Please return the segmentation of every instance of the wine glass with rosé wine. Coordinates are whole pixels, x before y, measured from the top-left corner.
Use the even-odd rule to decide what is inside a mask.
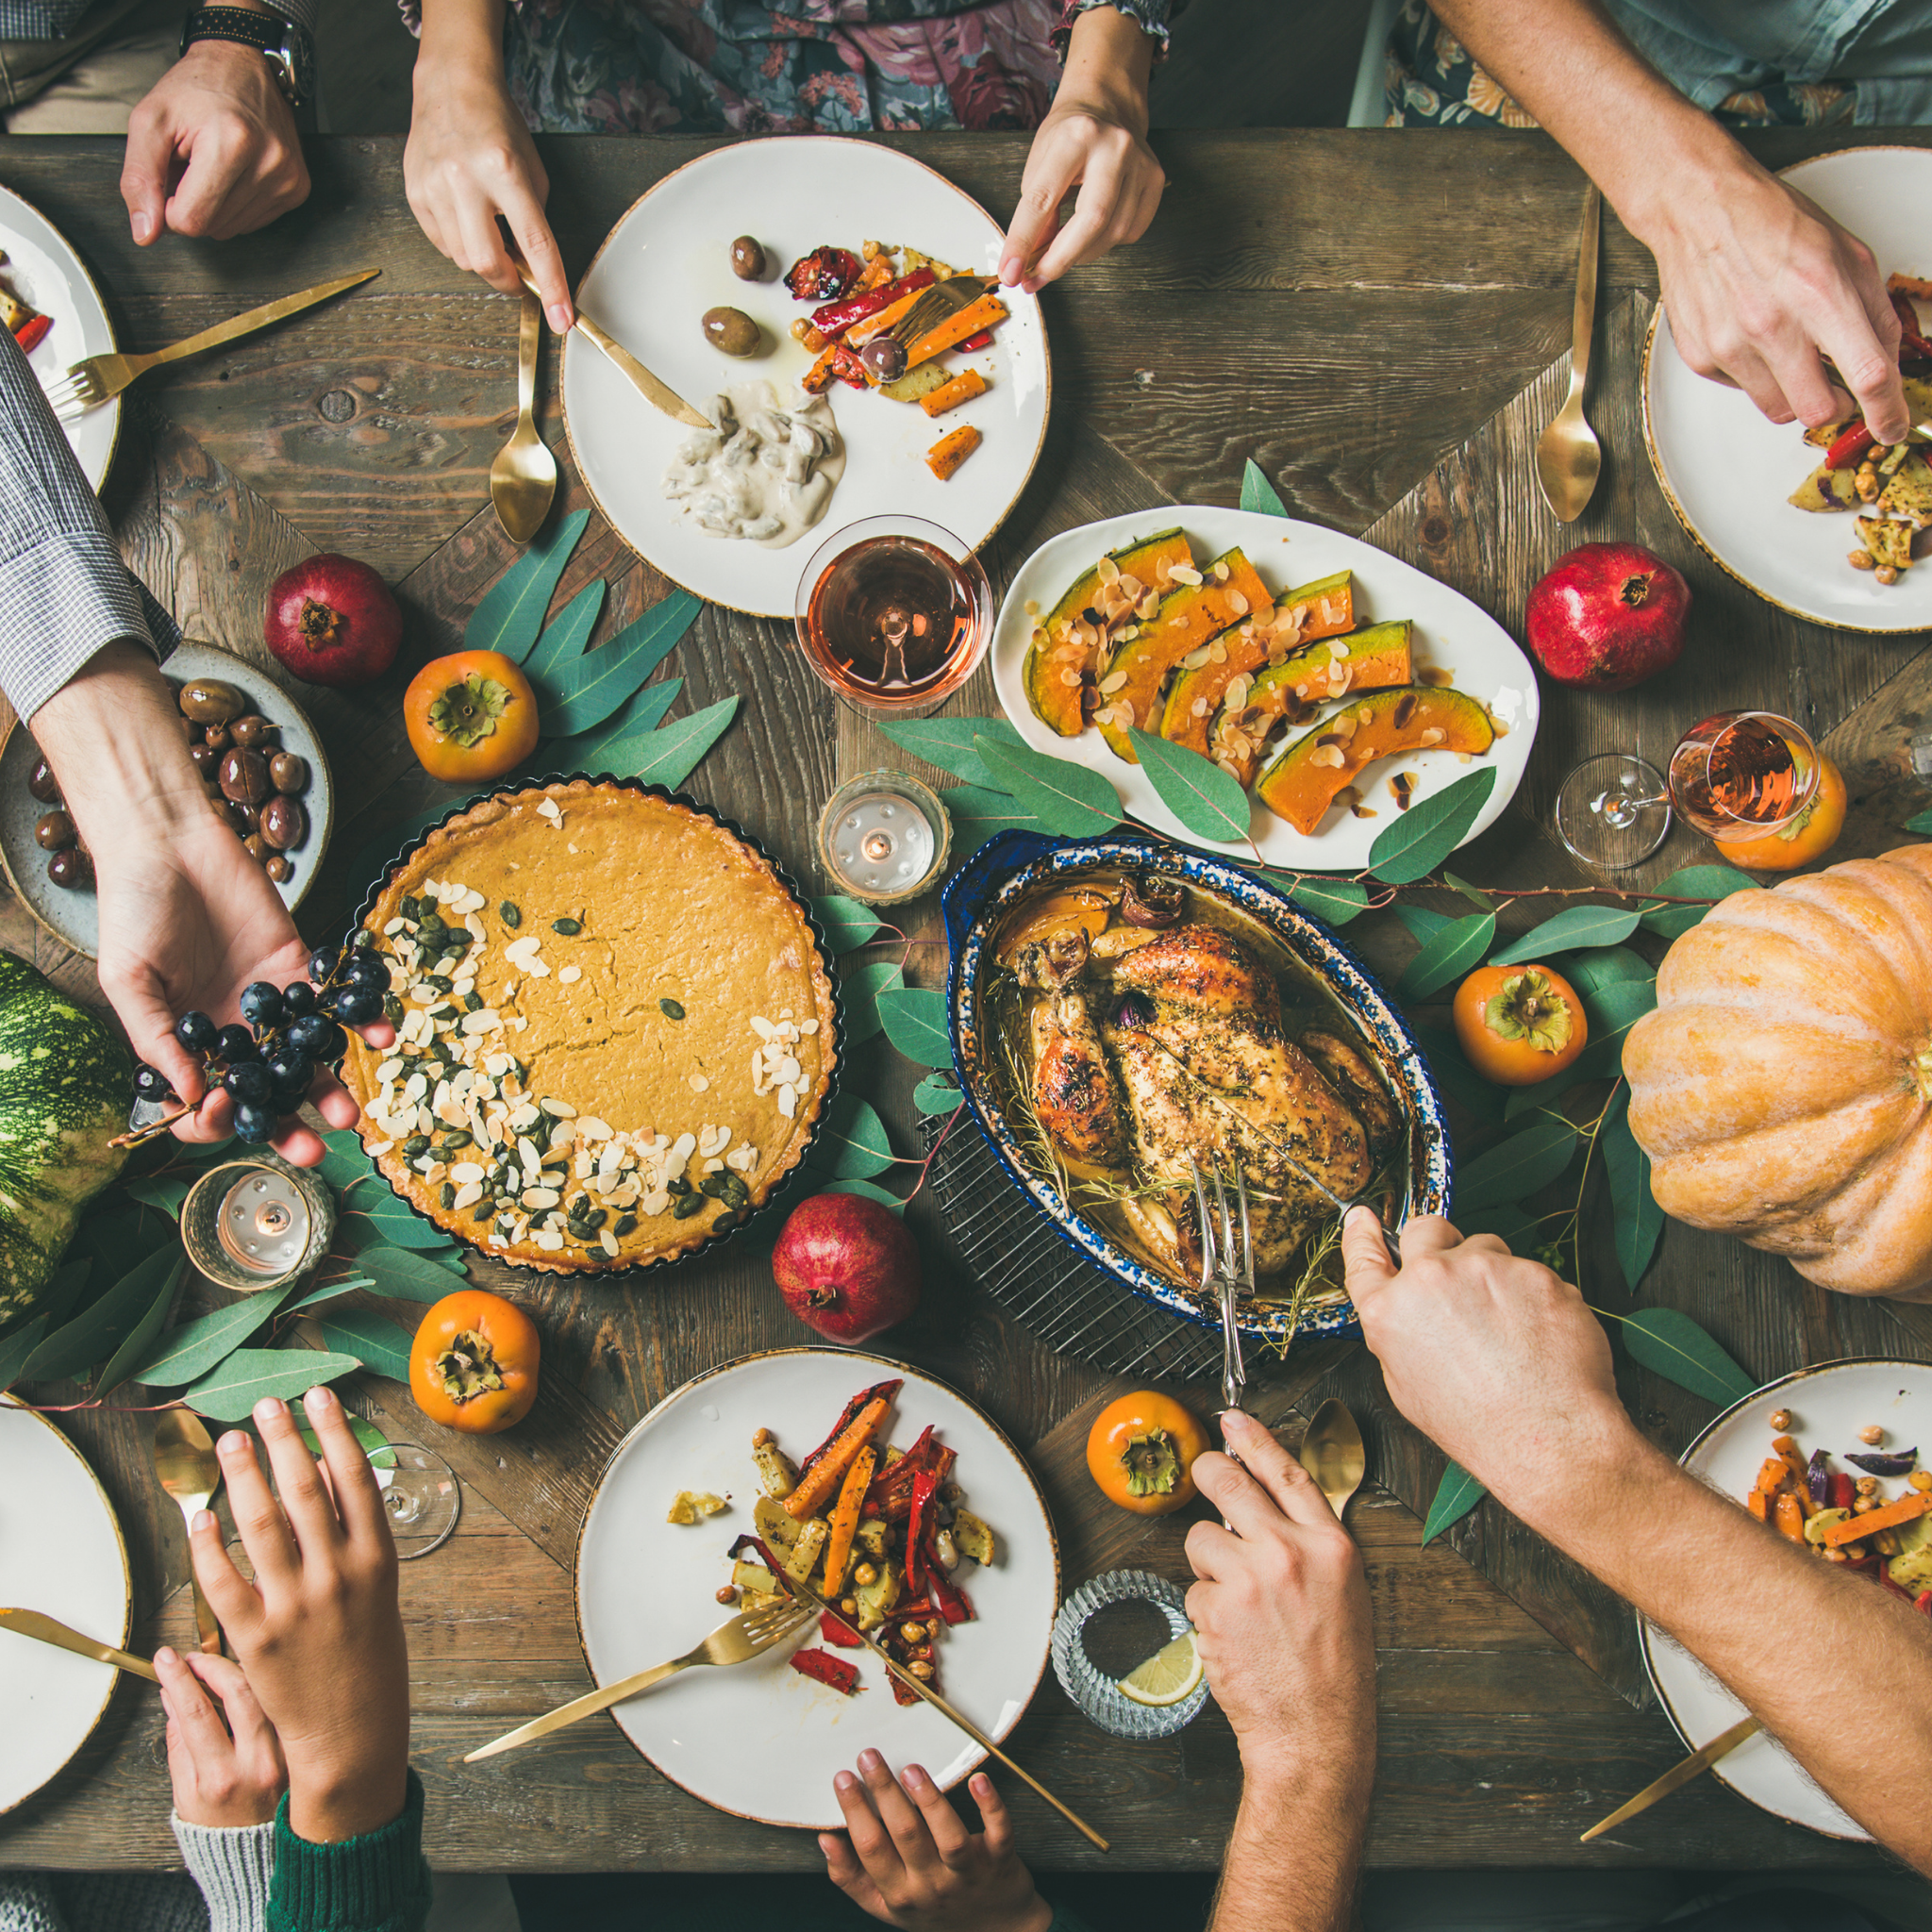
[[[1811,803],[1820,783],[1821,758],[1814,742],[1800,725],[1776,714],[1755,709],[1714,713],[1686,731],[1672,755],[1668,776],[1633,753],[1607,753],[1580,763],[1565,780],[1556,802],[1556,826],[1566,847],[1586,864],[1600,870],[1623,870],[1641,862],[1662,844],[1676,812],[1723,849],[1726,840],[1754,840],[1783,829]]]

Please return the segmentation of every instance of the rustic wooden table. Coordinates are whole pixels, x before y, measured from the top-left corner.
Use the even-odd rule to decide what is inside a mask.
[[[1581,752],[1636,744],[1657,758],[1684,723],[1723,703],[1767,703],[1827,732],[1861,804],[1840,854],[1902,842],[1892,824],[1928,801],[1903,757],[1907,730],[1932,703],[1932,661],[1914,642],[1827,636],[1774,613],[1707,563],[1669,517],[1642,456],[1636,364],[1655,290],[1652,261],[1613,221],[1606,226],[1593,413],[1608,448],[1605,479],[1589,518],[1564,533],[1536,499],[1528,452],[1562,391],[1581,177],[1541,136],[1257,131],[1163,138],[1169,192],[1146,240],[1048,291],[1058,409],[1036,479],[989,553],[999,578],[1054,530],[1166,500],[1231,503],[1252,455],[1296,512],[1363,534],[1448,579],[1518,627],[1526,587],[1570,541],[1635,535],[1684,567],[1698,596],[1692,646],[1677,672],[1621,699],[1554,694],[1527,785],[1462,869],[1487,883],[1578,882],[1543,829],[1554,785]],[[438,791],[416,772],[394,719],[407,671],[455,641],[468,609],[511,556],[485,505],[488,462],[511,423],[516,308],[442,261],[421,238],[402,193],[400,140],[316,142],[309,205],[246,243],[131,246],[117,190],[118,142],[0,142],[0,176],[58,224],[96,272],[125,346],[153,347],[278,292],[369,262],[384,275],[353,298],[142,385],[105,495],[131,562],[192,633],[258,659],[261,590],[288,563],[318,548],[364,556],[399,585],[412,625],[405,664],[389,683],[346,698],[305,691],[334,765],[341,820],[304,927],[320,938],[360,893],[351,857]],[[437,1446],[465,1477],[465,1516],[453,1542],[403,1573],[431,1859],[449,1869],[798,1869],[819,1863],[811,1839],[719,1815],[667,1784],[603,1721],[517,1759],[464,1770],[460,1752],[586,1687],[571,1606],[571,1557],[591,1488],[623,1429],[670,1389],[722,1359],[801,1340],[757,1253],[734,1249],[649,1287],[508,1283],[545,1326],[544,1399],[518,1431],[475,1444],[423,1423],[397,1386],[364,1377],[357,1400],[396,1436]],[[1390,1411],[1368,1357],[1344,1341],[1256,1373],[1252,1403],[1293,1439],[1320,1396],[1340,1390],[1368,1424],[1374,1481],[1351,1512],[1373,1582],[1381,1688],[1381,1764],[1369,1856],[1378,1865],[1873,1866],[1877,1855],[1786,1827],[1706,1779],[1608,1840],[1579,1847],[1577,1832],[1680,1755],[1635,1665],[1629,1613],[1488,1503],[1444,1543],[1420,1548],[1420,1519],[1441,1461]],[[971,1393],[1032,1454],[1054,1504],[1071,1582],[1126,1559],[1184,1575],[1180,1523],[1129,1521],[1097,1502],[1079,1462],[1088,1417],[1116,1385],[1046,1350],[967,1278],[927,1198],[912,1208],[929,1266],[924,1307],[891,1346]],[[744,692],[741,719],[690,782],[818,886],[809,840],[817,808],[840,777],[900,756],[811,680],[780,628],[708,608],[666,670],[687,680],[680,708]],[[1232,1735],[1214,1708],[1169,1742],[1105,1747],[1049,1679],[1011,1742],[1024,1761],[1113,1838],[1112,1869],[1212,1867],[1232,1817],[1240,1780]],[[1857,1352],[1932,1356],[1928,1311],[1827,1296],[1764,1255],[1673,1226],[1640,1297],[1693,1312],[1757,1375]],[[93,1740],[55,1785],[0,1823],[0,1863],[75,1867],[173,1863],[158,1703],[126,1679]],[[134,1558],[140,1643],[192,1635],[179,1519],[147,1476],[146,1417],[81,1411],[63,1419],[115,1494]],[[577,269],[629,201],[706,142],[559,139],[541,143],[565,258]],[[1005,217],[1021,178],[1024,137],[895,140]],[[613,580],[606,635],[667,589],[593,518],[558,599],[597,574]],[[1680,1447],[1709,1407],[1625,1365],[1631,1407],[1660,1442]],[[911,1153],[910,1069],[874,1041],[851,1070]],[[1101,1862],[1053,1813],[1017,1794],[1027,1856],[1049,1871]],[[0,941],[96,1000],[92,973],[5,904]],[[1351,933],[1391,974],[1414,948],[1392,916],[1372,915]],[[1591,1291],[1623,1306],[1614,1266],[1586,1243]],[[1774,164],[1857,137],[1761,141]],[[1657,866],[1690,863],[1698,841],[1679,832]],[[562,447],[549,356],[547,433]],[[991,708],[984,678],[956,708]]]

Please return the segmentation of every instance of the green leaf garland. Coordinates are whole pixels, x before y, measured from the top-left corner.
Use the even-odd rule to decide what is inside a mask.
[[[812,1149],[812,1163],[838,1179],[863,1178],[891,1167],[894,1158],[884,1124],[870,1103],[850,1093],[841,1095],[831,1106],[823,1129]]]
[[[541,747],[535,763],[549,771],[564,766],[597,774],[617,769],[647,747],[649,740],[682,690],[682,678],[671,678],[641,688],[607,726],[595,735],[564,741],[550,741]]]
[[[1462,1166],[1457,1176],[1456,1202],[1465,1211],[1523,1200],[1557,1179],[1569,1164],[1578,1141],[1577,1129],[1566,1120],[1555,1119],[1541,1122],[1513,1135]]]
[[[353,1291],[376,1289],[375,1278],[366,1274],[341,1278],[314,1287],[289,1306],[289,1312],[297,1312]]]
[[[1760,890],[1756,881],[1736,869],[1721,864],[1701,864],[1680,870],[1665,879],[1654,891],[1668,897],[1721,900],[1739,891]],[[1641,921],[1643,929],[1672,940],[1702,921],[1710,908],[1699,905],[1671,905],[1657,907],[1642,913]]]
[[[1129,727],[1128,736],[1144,773],[1161,801],[1181,824],[1197,837],[1210,841],[1241,842],[1248,839],[1252,808],[1247,792],[1237,779],[1196,751],[1138,727]]]
[[[1671,1381],[1714,1402],[1727,1406],[1754,1392],[1757,1384],[1698,1324],[1675,1309],[1650,1307],[1620,1320],[1625,1345],[1634,1359]]]
[[[845,1046],[855,1045],[876,1036],[883,1028],[883,1020],[878,1004],[879,994],[904,986],[903,969],[895,961],[882,960],[870,963],[855,973],[841,977],[841,989],[844,1010]]]
[[[1633,1136],[1628,1124],[1629,1089],[1620,1085],[1607,1108],[1598,1136],[1612,1199],[1616,1253],[1626,1286],[1634,1292],[1650,1264],[1662,1231],[1664,1217],[1652,1193],[1649,1159]]]
[[[1932,834],[1932,810],[1926,810],[1914,815],[1904,822],[1901,829],[1917,834]]]
[[[355,1257],[358,1269],[369,1278],[369,1291],[376,1295],[430,1304],[462,1289],[464,1281],[452,1278],[452,1270],[422,1254],[377,1241],[363,1246]]]
[[[1591,995],[1613,984],[1635,980],[1654,980],[1656,969],[1639,954],[1625,946],[1617,945],[1578,951],[1567,958],[1562,974],[1588,1002]]]
[[[1466,1214],[1457,1207],[1455,1224],[1465,1239],[1479,1234],[1491,1234],[1501,1240],[1516,1254],[1524,1254],[1536,1244],[1536,1224],[1515,1204],[1504,1203],[1491,1208]]]
[[[980,733],[974,744],[996,781],[1021,808],[1034,816],[1042,829],[1058,835],[1075,838],[1098,837],[1113,830],[1122,817],[1119,796],[1107,777],[1091,768],[1042,754],[1026,745],[1011,746]]]
[[[125,1191],[132,1198],[178,1221],[181,1208],[189,1190],[189,1183],[148,1176],[137,1176],[125,1180],[122,1184]]]
[[[976,786],[948,788],[940,794],[948,811],[953,829],[951,862],[958,866],[990,840],[1005,830],[1045,831],[1042,822],[1006,793]]]
[[[598,649],[551,671],[538,688],[545,734],[574,736],[607,722],[639,689],[689,630],[703,607],[700,599],[680,590]]]
[[[95,1399],[103,1398],[127,1379],[164,1328],[188,1261],[185,1253],[172,1257],[172,1262],[147,1307],[119,1343],[94,1382],[92,1392]]]
[[[1434,1081],[1464,1107],[1480,1123],[1491,1125],[1504,1118],[1505,1091],[1487,1081],[1470,1065],[1456,1036],[1445,1029],[1411,1024]]]
[[[1302,908],[1334,926],[1346,924],[1365,909],[1369,899],[1368,888],[1354,880],[1301,876],[1291,889],[1291,896]]]
[[[42,1312],[32,1317],[26,1324],[0,1339],[0,1393],[4,1393],[23,1374],[28,1362],[51,1324],[47,1313]]]
[[[1282,500],[1266,475],[1250,458],[1245,463],[1239,508],[1247,512],[1287,517],[1289,513]]]
[[[1508,965],[1526,962],[1584,948],[1613,948],[1637,929],[1641,916],[1638,911],[1586,905],[1562,911],[1494,953],[1491,964]]]
[[[145,1318],[164,1291],[170,1295],[187,1263],[177,1240],[140,1259],[98,1299],[47,1337],[28,1361],[25,1378],[42,1382],[75,1375],[110,1358]]]
[[[1460,845],[1493,791],[1497,774],[1492,764],[1464,774],[1438,792],[1426,796],[1399,816],[1376,837],[1370,853],[1370,871],[1389,885],[1413,884],[1426,876]]]
[[[540,703],[554,681],[582,656],[588,639],[601,614],[608,588],[600,577],[585,587],[543,630],[523,667],[538,692]],[[544,707],[544,723],[550,723]]]
[[[343,1309],[319,1318],[319,1327],[329,1349],[354,1357],[362,1366],[395,1380],[407,1383],[410,1380],[410,1350],[413,1335],[388,1317],[366,1309]]]
[[[879,729],[895,745],[965,781],[968,785],[998,791],[999,787],[973,744],[975,737],[986,736],[1012,747],[1025,743],[1016,727],[1006,717],[991,717],[930,718],[880,723]]]
[[[643,739],[638,755],[612,765],[612,775],[634,778],[675,790],[704,758],[732,722],[742,700],[736,694],[683,718],[670,722]]]
[[[1447,915],[1416,906],[1398,904],[1395,908],[1396,916],[1420,945],[1426,945],[1453,923]]]
[[[1496,914],[1489,911],[1448,924],[1429,941],[1411,962],[1396,987],[1398,998],[1421,1001],[1455,981],[1480,963],[1495,935]]]
[[[287,1401],[361,1368],[356,1356],[302,1349],[240,1349],[229,1355],[214,1371],[185,1390],[183,1399],[191,1408],[215,1421],[239,1422],[247,1419],[257,1402],[270,1397]]]
[[[887,1038],[897,1051],[917,1064],[935,1069],[949,1067],[952,1063],[947,1009],[944,996],[936,991],[902,987],[879,992],[877,1006]]]
[[[1422,1541],[1424,1546],[1473,1511],[1488,1492],[1485,1487],[1454,1461],[1447,1464],[1426,1515]]]
[[[1443,874],[1443,880],[1446,885],[1481,910],[1493,912],[1499,909],[1496,902],[1491,894],[1464,880],[1445,869]]]
[[[814,914],[824,930],[832,951],[837,954],[851,950],[866,942],[882,926],[882,917],[876,910],[841,893],[816,896],[810,902]]]
[[[393,1469],[397,1462],[396,1454],[382,1432],[375,1424],[353,1412],[345,1411],[345,1418],[354,1436],[363,1450],[372,1468],[378,1470]],[[321,1459],[324,1453],[319,1438],[298,1412],[294,1418],[303,1440],[312,1454]]]
[[[164,1336],[148,1352],[134,1373],[137,1379],[152,1387],[178,1387],[200,1379],[275,1316],[284,1296],[272,1291],[251,1293],[186,1324]]]
[[[963,1098],[962,1092],[947,1073],[934,1073],[920,1081],[913,1092],[914,1105],[922,1114],[932,1116],[950,1114],[958,1107]]]
[[[521,665],[534,646],[558,580],[588,523],[590,512],[585,508],[567,517],[555,531],[533,541],[482,598],[465,625],[464,649],[496,651]]]

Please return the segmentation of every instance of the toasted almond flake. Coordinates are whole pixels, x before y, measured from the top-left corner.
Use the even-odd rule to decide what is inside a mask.
[[[1208,701],[1203,697],[1194,699],[1190,708],[1191,715],[1197,719],[1206,718],[1209,708]]]
[[[778,1088],[777,1105],[781,1115],[788,1120],[795,1117],[796,1098],[795,1091],[790,1085]]]
[[[1110,673],[1100,680],[1099,689],[1103,694],[1110,695],[1124,687],[1128,681],[1128,674],[1124,670]]]
[[[540,1156],[532,1141],[526,1136],[518,1136],[515,1142],[519,1163],[527,1173],[534,1173],[541,1165]]]
[[[525,1190],[519,1197],[523,1206],[532,1211],[556,1208],[561,1197],[558,1191],[544,1186],[534,1186]]]
[[[1180,660],[1182,668],[1186,670],[1196,670],[1205,666],[1208,660],[1208,647],[1204,645],[1188,654]]]
[[[547,795],[539,802],[536,808],[539,814],[556,823],[561,820],[561,810],[554,798]]]
[[[1217,665],[1227,662],[1227,649],[1223,641],[1217,640],[1209,645],[1209,660]]]
[[[399,916],[388,921],[381,929],[383,936],[391,938],[404,930],[408,922]]]
[[[636,1205],[645,1216],[660,1216],[669,1208],[671,1197],[664,1190],[654,1190],[642,1195]]]
[[[451,1165],[450,1177],[460,1185],[482,1181],[486,1177],[487,1170],[483,1165],[475,1161],[460,1161]]]
[[[1058,674],[1061,684],[1067,688],[1077,688],[1082,682],[1081,673],[1074,667],[1063,667]]]
[[[1096,567],[1097,580],[1103,585],[1112,585],[1120,579],[1122,574],[1118,563],[1109,556],[1103,556]]]
[[[388,1085],[403,1075],[407,1068],[407,1062],[398,1057],[385,1061],[376,1069],[376,1078],[381,1084]]]
[[[801,1036],[808,1037],[816,1035],[820,1029],[819,1022],[815,1019],[809,1019],[800,1024],[799,1030]]]
[[[1030,599],[1025,601],[1024,608],[1025,614],[1029,616],[1036,616],[1040,614],[1041,608],[1037,600]]]
[[[485,1008],[463,1016],[460,1024],[462,1033],[468,1036],[476,1036],[497,1030],[501,1024],[500,1016],[493,1008]]]
[[[1491,713],[1491,724],[1494,736],[1500,738],[1509,734],[1510,727],[1507,722]]]
[[[1246,673],[1236,675],[1228,684],[1225,694],[1225,702],[1232,710],[1238,712],[1244,707],[1253,680]]]
[[[612,1231],[608,1227],[599,1230],[597,1239],[599,1243],[607,1254],[613,1257],[617,1257],[620,1251],[618,1241]]]
[[[707,1077],[701,1074],[693,1074],[690,1076],[689,1085],[694,1092],[702,1093],[708,1091],[709,1088],[709,1083]]]
[[[1241,774],[1238,767],[1227,758],[1219,758],[1215,761],[1219,768],[1229,775],[1239,779]]]
[[[608,1141],[612,1138],[613,1130],[608,1124],[599,1118],[591,1116],[582,1116],[577,1120],[575,1131],[580,1140],[588,1143]]]
[[[1251,608],[1244,594],[1238,590],[1230,590],[1227,593],[1225,602],[1236,616],[1244,615]],[[1224,581],[1225,572],[1224,568],[1217,573]]]
[[[1346,761],[1342,751],[1336,745],[1319,742],[1309,755],[1309,764],[1338,769],[1343,767]]]
[[[1212,577],[1218,583],[1224,583],[1227,580],[1229,574],[1229,567],[1224,560],[1218,560],[1212,567]]]
[[[1420,741],[1423,747],[1432,746],[1444,741],[1446,734],[1441,728],[1432,726],[1424,730],[1421,735]]]
[[[1350,655],[1350,645],[1345,639],[1329,640],[1328,649],[1331,659],[1340,660],[1347,658]]]

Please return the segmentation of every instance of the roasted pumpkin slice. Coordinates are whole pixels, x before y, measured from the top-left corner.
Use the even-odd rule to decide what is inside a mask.
[[[1291,591],[1275,602],[1274,625],[1245,619],[1219,640],[1226,646],[1224,658],[1180,670],[1170,691],[1161,723],[1162,736],[1206,756],[1209,730],[1230,687],[1238,676],[1256,672],[1281,650],[1285,625],[1298,648],[1313,640],[1331,638],[1350,629],[1353,614],[1352,575],[1345,571]]]
[[[1490,716],[1479,701],[1452,689],[1408,686],[1356,699],[1291,742],[1265,771],[1257,791],[1265,805],[1305,835],[1312,835],[1340,791],[1374,761],[1402,752],[1433,748],[1471,754],[1488,753],[1496,735]]]
[[[1162,599],[1154,615],[1136,625],[1114,650],[1101,682],[1100,707],[1095,718],[1110,748],[1130,764],[1138,762],[1126,732],[1130,725],[1158,729],[1163,711],[1160,689],[1169,673],[1192,652],[1211,644],[1223,632],[1247,620],[1273,619],[1274,600],[1239,546],[1204,568],[1197,583],[1183,583]]]
[[[1258,673],[1238,708],[1231,702],[1214,722],[1209,753],[1244,785],[1252,784],[1265,740],[1277,722],[1305,705],[1319,704],[1347,692],[1407,685],[1413,678],[1412,621],[1401,620],[1372,625],[1344,639],[1324,641]]]
[[[1063,737],[1076,736],[1083,727],[1081,691],[1097,668],[1102,646],[1100,614],[1096,602],[1104,589],[1099,564],[1083,573],[1036,627],[1024,665],[1024,683],[1031,708],[1042,723]],[[1177,527],[1144,538],[1109,554],[1108,561],[1116,568],[1113,580],[1130,577],[1142,593],[1158,586],[1165,591],[1173,568],[1192,566],[1191,548]]]

